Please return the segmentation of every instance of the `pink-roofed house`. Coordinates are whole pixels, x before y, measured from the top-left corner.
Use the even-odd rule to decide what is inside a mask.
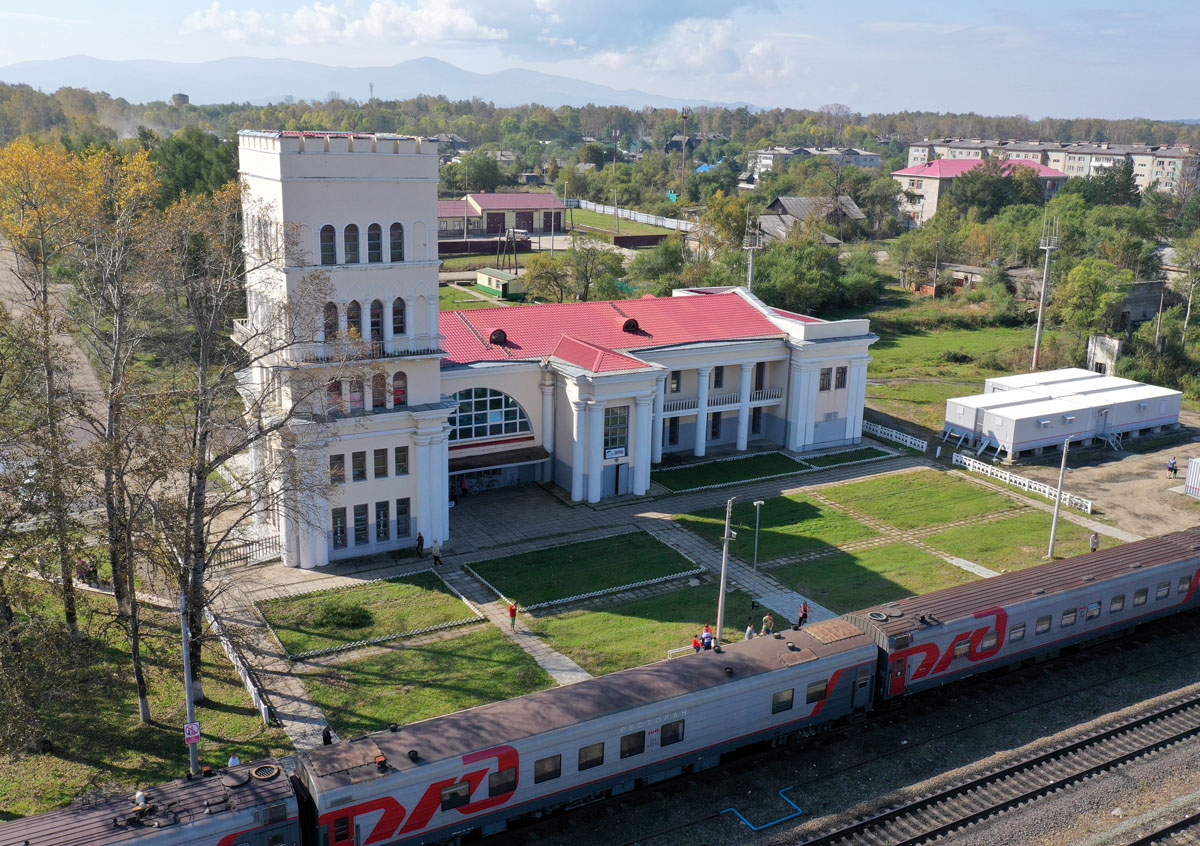
[[[983,159],[964,159],[942,158],[915,165],[893,172],[893,176],[906,196],[900,207],[901,212],[907,219],[910,226],[917,226],[932,218],[936,212],[939,200],[949,189],[955,179],[983,165]],[[1038,162],[1024,159],[1014,159],[1003,163],[1002,168],[1008,174],[1017,166],[1033,170],[1041,181],[1047,200],[1053,197],[1067,181],[1068,175]]]

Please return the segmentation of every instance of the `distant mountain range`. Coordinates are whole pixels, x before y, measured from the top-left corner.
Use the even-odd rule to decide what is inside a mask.
[[[332,92],[360,101],[367,101],[374,85],[374,96],[381,99],[403,99],[421,95],[444,95],[454,100],[476,98],[506,107],[536,102],[547,106],[622,105],[632,107],[737,106],[750,104],[689,100],[615,88],[578,79],[513,68],[486,74],[471,72],[433,58],[417,58],[387,67],[336,67],[292,60],[237,57],[199,63],[183,63],[147,60],[110,61],[80,55],[57,59],[22,62],[0,67],[0,82],[27,84],[49,93],[61,87],[81,87],[140,103],[168,99],[175,93],[186,93],[194,104],[248,102],[259,105],[291,97],[308,100],[325,97]]]

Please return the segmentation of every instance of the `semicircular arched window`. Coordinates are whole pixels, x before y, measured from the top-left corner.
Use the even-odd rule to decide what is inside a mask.
[[[458,404],[457,410],[451,414],[449,421],[451,426],[450,439],[460,441],[528,433],[533,431],[528,416],[516,400],[508,395],[490,388],[470,388],[457,393],[452,397]]]

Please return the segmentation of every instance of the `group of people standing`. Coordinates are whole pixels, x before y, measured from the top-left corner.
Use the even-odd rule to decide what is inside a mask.
[[[773,615],[768,611],[761,620],[761,628],[757,633],[752,620],[746,627],[744,639],[748,641],[753,639],[757,636],[770,636],[774,634],[775,623]],[[703,631],[692,638],[692,647],[696,653],[706,650],[711,650],[715,644],[715,636],[711,625],[705,625]],[[792,630],[799,630],[808,623],[810,607],[808,602],[803,602],[798,610],[797,621]]]

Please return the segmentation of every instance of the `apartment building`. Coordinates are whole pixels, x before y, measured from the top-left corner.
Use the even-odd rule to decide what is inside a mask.
[[[892,175],[906,196],[900,205],[900,210],[910,226],[917,226],[932,218],[936,212],[940,198],[944,196],[955,179],[983,164],[983,158],[958,158],[936,159],[896,171]],[[1060,190],[1069,178],[1067,174],[1035,161],[1018,159],[1006,162],[1003,166],[1003,171],[1010,175],[1015,167],[1027,168],[1034,171],[1043,187],[1045,199],[1050,199]]]
[[[880,154],[853,147],[793,147],[773,146],[751,152],[750,173],[756,179],[766,171],[781,169],[788,160],[798,157],[823,156],[840,165],[851,165],[867,168],[878,168],[881,163]]]

